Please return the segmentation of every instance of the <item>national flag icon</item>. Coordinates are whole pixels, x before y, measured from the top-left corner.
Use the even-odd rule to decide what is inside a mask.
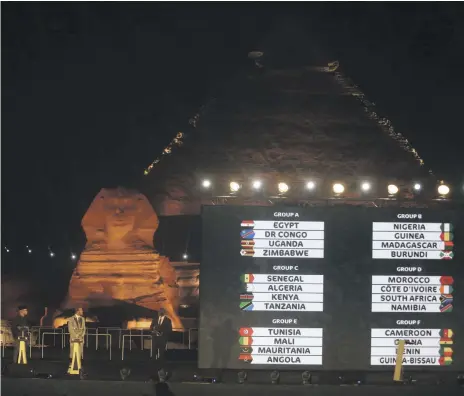
[[[242,249],[240,252],[241,255],[247,257],[253,257],[254,255],[254,250],[252,249],[246,249],[248,250]]]
[[[441,251],[440,254],[441,259],[444,260],[449,260],[453,259],[454,255],[454,252],[452,251]]]
[[[444,294],[440,296],[440,301],[442,304],[445,303],[452,303],[453,301],[453,296],[450,294]]]
[[[244,302],[240,302],[240,309],[246,311],[252,311],[253,309],[253,305],[251,301],[242,301]]]
[[[240,232],[240,235],[242,239],[246,239],[250,240],[254,238],[255,234],[255,232],[251,229],[245,229]]]
[[[453,233],[449,232],[442,232],[440,235],[440,239],[443,241],[452,241],[454,236]]]
[[[252,337],[240,337],[239,340],[239,344],[242,346],[248,346],[252,345],[253,340]]]
[[[241,243],[241,247],[244,249],[253,249],[253,248],[255,244],[254,240],[242,240]]]
[[[439,364],[442,365],[448,365],[452,364],[452,357],[440,357],[439,360]]]
[[[445,243],[444,241],[444,250],[449,251],[453,250],[454,246],[454,242],[450,241],[446,241]]]
[[[440,356],[447,357],[451,357],[453,354],[453,349],[450,347],[441,347],[440,350]]]
[[[447,304],[443,303],[440,306],[440,312],[444,313],[445,312],[452,312],[453,310],[453,305],[448,303]]]
[[[243,354],[251,354],[253,352],[253,348],[248,346],[241,346],[240,349],[240,353]]]
[[[252,361],[252,357],[251,354],[242,354],[242,352],[239,356],[239,360],[243,361],[243,362],[247,363]]]
[[[241,276],[241,280],[245,283],[252,283],[254,279],[254,275],[252,274],[244,274]]]
[[[242,220],[241,225],[241,227],[248,227],[253,228],[254,226],[255,225],[253,220]]]
[[[444,337],[440,338],[440,342],[439,340],[440,345],[452,345],[454,343],[452,339],[451,338],[447,338]]]
[[[452,286],[448,285],[442,285],[440,288],[440,293],[444,294],[448,294],[452,293],[454,289],[453,288]]]
[[[239,330],[239,334],[242,336],[251,336],[253,333],[253,329],[251,328],[240,328]]]
[[[443,285],[451,285],[455,282],[454,281],[453,277],[449,276],[441,276],[440,279],[440,284]]]
[[[449,232],[453,231],[453,225],[449,223],[442,223],[442,225],[440,227],[441,231],[444,232]]]
[[[243,301],[252,301],[254,296],[253,295],[252,293],[249,293],[245,294],[240,294],[240,300]]]
[[[440,330],[440,336],[444,338],[449,338],[451,339],[453,337],[454,333],[452,330],[453,329],[444,329]]]

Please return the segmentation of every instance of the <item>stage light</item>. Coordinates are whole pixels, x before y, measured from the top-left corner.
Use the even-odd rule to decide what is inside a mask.
[[[364,192],[366,192],[370,190],[371,188],[371,184],[368,182],[363,182],[361,185],[361,190]]]
[[[314,190],[316,186],[315,182],[311,181],[309,181],[308,183],[307,181],[306,188],[309,190]]]
[[[211,181],[209,180],[203,180],[202,185],[204,188],[208,188],[211,187]]]
[[[388,184],[387,190],[389,195],[393,195],[397,194],[399,190],[397,186],[392,184],[390,184],[389,186]]]
[[[253,189],[258,190],[261,188],[262,184],[263,183],[259,180],[254,180],[256,181],[253,181],[252,185]]]
[[[166,381],[168,377],[168,373],[162,368],[159,370],[158,371],[158,378],[160,383],[166,382]]]
[[[270,375],[271,381],[272,384],[274,385],[278,384],[280,379],[280,375],[278,371],[274,370],[275,371],[272,371]]]
[[[76,259],[76,256],[73,252],[71,255],[71,259],[74,260]]]
[[[415,183],[413,187],[415,191],[420,191],[422,186],[421,185],[420,183]]]
[[[4,248],[7,253],[8,253],[11,251],[6,247]]]
[[[244,384],[246,382],[247,378],[247,373],[244,371],[239,371],[237,374],[237,380],[239,384]]]
[[[285,183],[282,182],[278,184],[278,189],[281,194],[288,192],[289,188],[289,186]]]
[[[345,189],[343,185],[339,183],[335,183],[333,186],[333,192],[336,194],[341,194],[343,193]]]
[[[49,255],[51,256],[49,257],[54,257],[55,255],[55,253],[51,251],[50,251]]]
[[[311,384],[311,380],[312,380],[311,374],[307,371],[304,371],[302,374],[302,381],[303,385],[307,385]]]
[[[123,368],[120,370],[120,374],[121,380],[125,381],[129,376],[130,376],[131,372],[130,368]]]
[[[183,259],[186,260],[188,259],[188,254],[186,253],[183,254]]]
[[[240,188],[240,184],[236,182],[232,181],[231,183],[230,181],[229,187],[231,192],[234,193],[238,192]]]
[[[28,249],[28,253],[31,254],[32,252],[32,250],[30,249]]]
[[[445,196],[450,193],[450,188],[446,185],[443,184],[439,186],[437,190],[439,195],[444,197]]]

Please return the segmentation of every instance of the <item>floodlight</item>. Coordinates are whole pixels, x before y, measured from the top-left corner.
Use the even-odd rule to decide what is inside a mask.
[[[50,253],[50,257],[54,257],[55,255],[55,253],[51,251],[50,251],[49,255]]]
[[[231,183],[230,181],[229,187],[231,192],[234,193],[238,192],[240,188],[240,184],[236,182],[232,181]]]
[[[281,194],[288,192],[289,188],[289,186],[285,183],[282,182],[278,184],[278,189]]]
[[[415,183],[413,187],[415,191],[420,191],[422,187],[420,183]]]
[[[256,190],[257,190],[261,188],[262,184],[263,183],[259,180],[255,180],[254,182],[253,180],[252,187]]]
[[[445,196],[450,193],[450,188],[446,185],[443,184],[439,186],[437,190],[438,190],[438,194],[441,196]]]
[[[399,190],[397,186],[392,184],[390,184],[389,186],[388,184],[387,190],[389,195],[393,195],[397,194]]]
[[[211,181],[209,180],[203,180],[202,185],[205,188],[209,188],[211,185]]]
[[[188,259],[188,255],[189,254],[185,253],[184,252],[183,257],[184,260]]]
[[[280,375],[278,371],[274,370],[275,371],[272,371],[270,375],[271,381],[271,383],[275,385],[279,383],[280,377]]]
[[[370,190],[371,188],[371,184],[368,182],[363,182],[361,185],[361,190],[364,192],[366,192]]]
[[[333,192],[336,194],[341,194],[343,193],[345,189],[343,185],[339,183],[335,183],[333,186]]]
[[[76,256],[73,252],[71,255],[71,259],[74,260],[76,259]]]
[[[315,182],[313,181],[309,181],[308,183],[307,181],[306,188],[309,190],[314,190],[316,186]]]

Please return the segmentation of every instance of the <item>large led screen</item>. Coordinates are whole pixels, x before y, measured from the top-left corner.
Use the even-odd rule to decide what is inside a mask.
[[[384,370],[395,365],[398,340],[407,340],[402,363],[412,369],[464,370],[464,276],[461,241],[464,222],[458,211],[422,209],[345,207],[303,208],[204,206],[203,211],[203,250],[200,271],[200,303],[199,368],[259,369],[366,370]]]

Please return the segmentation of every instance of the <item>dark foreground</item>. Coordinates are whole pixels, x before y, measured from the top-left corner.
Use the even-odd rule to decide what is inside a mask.
[[[303,385],[301,379],[301,371],[281,372],[279,385],[270,385],[270,370],[249,372],[246,384],[237,384],[237,371],[205,371],[196,369],[196,351],[169,351],[166,369],[170,374],[167,384],[157,384],[157,370],[161,367],[149,359],[146,351],[128,351],[123,362],[118,348],[113,351],[113,360],[108,360],[108,351],[86,349],[84,364],[86,375],[85,379],[80,379],[76,376],[70,377],[66,374],[68,362],[66,349],[53,348],[46,351],[43,360],[39,349],[33,350],[33,355],[27,367],[23,366],[19,367],[10,365],[11,357],[7,349],[2,362],[2,396],[57,396],[72,395],[99,396],[174,395],[178,396],[213,395],[227,396],[266,395],[318,395],[322,396],[343,395],[389,396],[418,395],[444,395],[448,396],[464,394],[464,387],[458,385],[457,372],[439,373],[429,373],[409,372],[405,374],[414,380],[414,384],[392,385],[392,371],[366,374],[366,373],[347,372],[343,373],[327,372],[313,375],[313,385]],[[119,372],[124,368],[130,370],[130,375],[123,381]],[[214,377],[218,383],[207,382]],[[204,377],[204,381],[195,380],[200,376]]]

